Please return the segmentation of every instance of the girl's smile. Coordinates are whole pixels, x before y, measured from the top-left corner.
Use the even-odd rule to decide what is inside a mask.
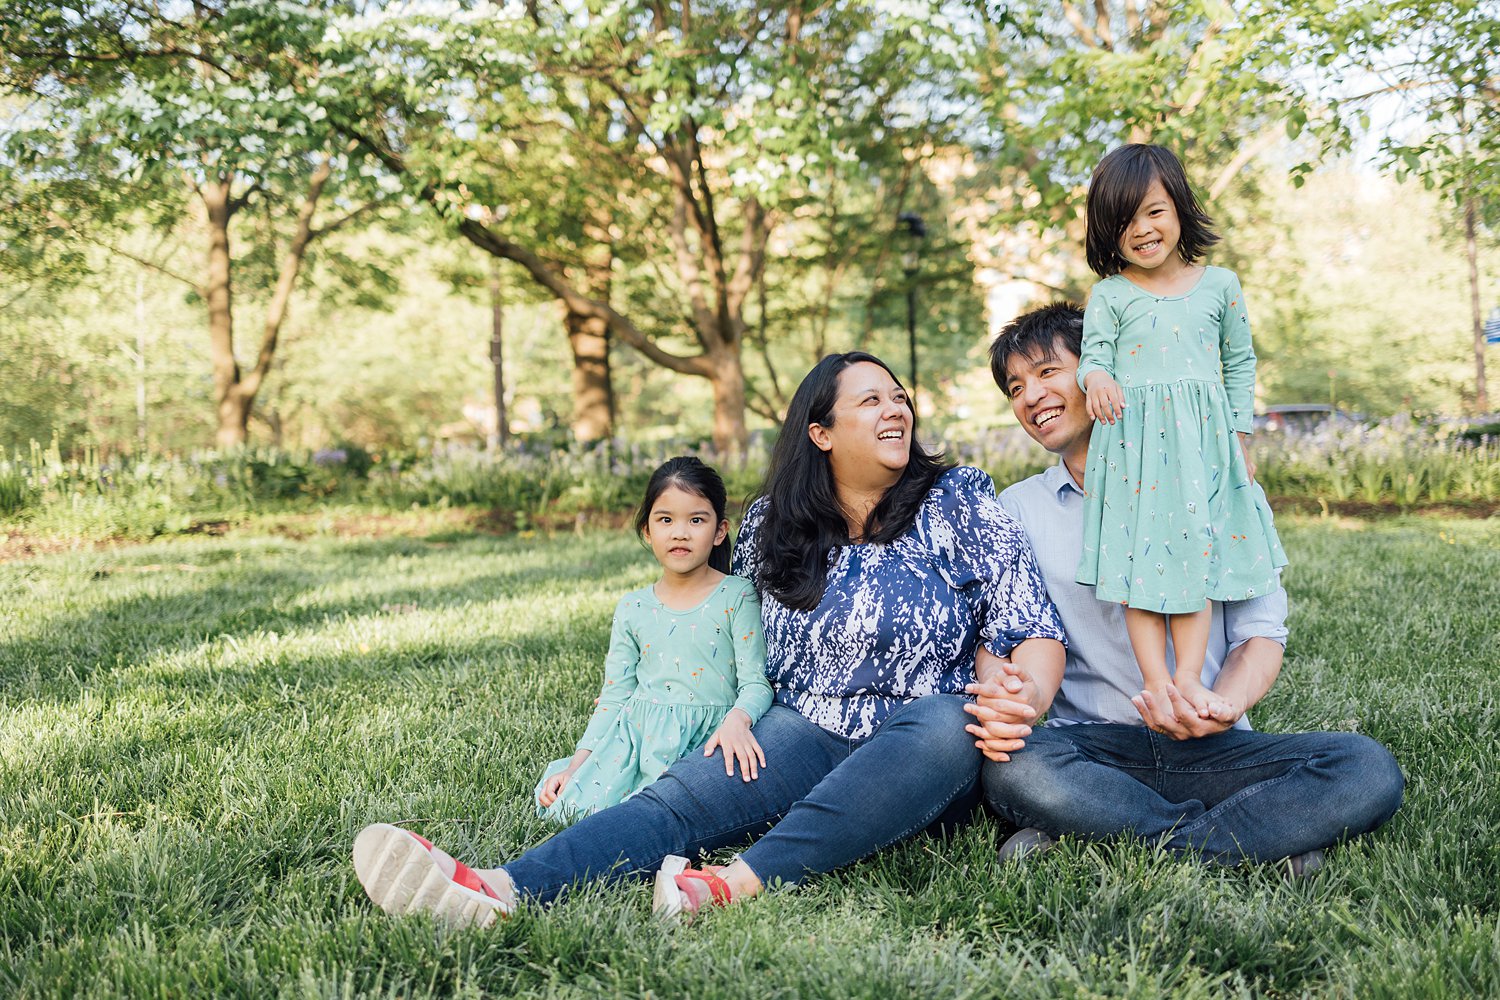
[[[1154,179],[1149,187],[1139,207],[1121,235],[1119,242],[1119,252],[1125,263],[1125,270],[1153,271],[1169,261],[1181,259],[1176,253],[1181,234],[1181,227],[1176,207],[1160,179]]]

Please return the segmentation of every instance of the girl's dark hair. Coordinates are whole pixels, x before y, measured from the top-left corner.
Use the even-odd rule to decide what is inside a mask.
[[[1212,219],[1203,210],[1193,194],[1180,161],[1173,153],[1161,146],[1135,143],[1120,147],[1106,155],[1095,168],[1087,196],[1087,222],[1086,255],[1090,268],[1103,278],[1118,273],[1126,266],[1119,252],[1119,240],[1134,217],[1154,180],[1160,180],[1175,207],[1181,229],[1177,250],[1185,263],[1194,263],[1221,238],[1212,229]]]
[[[670,459],[654,471],[648,483],[643,501],[637,513],[635,527],[638,537],[645,533],[654,504],[663,492],[673,487],[706,500],[714,512],[716,525],[726,520],[726,488],[719,474],[696,457],[681,456]],[[731,540],[727,531],[725,537],[711,552],[708,564],[713,569],[729,575],[731,567]]]
[[[759,565],[757,585],[788,607],[809,611],[820,603],[826,586],[827,558],[832,547],[849,543],[848,527],[837,498],[828,455],[810,440],[807,429],[813,423],[832,427],[840,374],[851,365],[868,362],[882,367],[899,386],[901,382],[882,360],[866,352],[851,352],[826,356],[802,380],[792,399],[771,456],[761,494],[767,501],[764,518],[757,530]],[[914,412],[909,460],[900,477],[868,515],[862,536],[865,542],[888,543],[911,528],[920,505],[938,477],[953,466],[926,451],[917,440]]]

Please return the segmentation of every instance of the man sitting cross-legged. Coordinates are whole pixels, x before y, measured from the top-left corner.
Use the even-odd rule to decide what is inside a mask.
[[[1023,525],[1069,639],[1063,675],[1035,676],[1012,666],[1000,681],[980,686],[971,733],[999,741],[1046,714],[1047,722],[1027,735],[1020,751],[987,750],[983,778],[987,803],[1022,830],[1001,847],[1001,860],[1051,846],[1062,835],[1094,839],[1130,834],[1220,863],[1280,861],[1298,876],[1323,864],[1321,848],[1379,827],[1401,804],[1404,779],[1390,752],[1369,737],[1351,733],[1264,734],[1252,730],[1244,714],[1271,688],[1282,667],[1287,602],[1285,591],[1213,607],[1212,635],[1201,677],[1227,707],[1204,719],[1171,687],[1165,704],[1144,692],[1119,605],[1097,601],[1092,588],[1074,582],[1083,539],[1084,469],[1092,425],[1075,378],[1081,344],[1082,310],[1059,303],[1022,316],[1003,330],[991,349],[991,370],[1027,433],[1061,460],[1055,467],[1005,489],[1000,501]]]

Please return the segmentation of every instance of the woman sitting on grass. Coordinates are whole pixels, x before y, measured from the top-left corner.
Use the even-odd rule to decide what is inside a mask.
[[[429,912],[452,924],[486,924],[521,901],[549,902],[576,882],[656,877],[656,910],[670,914],[747,899],[778,882],[790,884],[853,862],[975,805],[980,760],[963,694],[977,676],[999,679],[1007,658],[1023,668],[1061,670],[1062,629],[1020,528],[1001,508],[984,472],[945,465],[918,445],[909,397],[886,365],[869,354],[851,353],[825,357],[798,386],[772,456],[762,496],[745,515],[734,567],[761,591],[768,673],[776,690],[775,703],[752,729],[767,765],[748,783],[711,758],[690,753],[632,798],[587,817],[500,868],[472,870],[408,831],[382,823],[364,829],[353,846],[356,872],[371,899],[389,913]],[[682,859],[758,838],[733,864],[713,872],[686,870]],[[1017,724],[1003,750],[1018,750],[1030,729]]]

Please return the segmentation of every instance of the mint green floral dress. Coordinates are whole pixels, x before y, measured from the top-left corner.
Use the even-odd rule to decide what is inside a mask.
[[[539,815],[568,822],[616,804],[652,782],[675,761],[705,743],[733,707],[745,710],[753,725],[771,705],[772,690],[765,674],[765,647],[761,624],[761,605],[753,585],[743,577],[727,576],[706,600],[694,608],[678,612],[663,605],[650,585],[626,595],[616,606],[603,686],[592,717],[574,751],[589,750],[590,754],[550,807],[537,806]],[[534,801],[547,778],[567,768],[568,758],[548,764],[534,795]]]
[[[1095,286],[1085,313],[1083,352],[1078,371],[1079,386],[1090,372],[1103,369],[1117,380],[1125,398],[1124,415],[1113,424],[1094,424],[1084,480],[1087,499],[1084,545],[1076,579],[1103,600],[1166,614],[1200,611],[1207,601],[1244,600],[1271,592],[1286,561],[1264,494],[1250,477],[1235,433],[1251,431],[1256,361],[1242,289],[1233,271],[1208,266],[1196,286],[1184,295],[1163,297],[1147,292],[1122,275],[1109,276]]]

